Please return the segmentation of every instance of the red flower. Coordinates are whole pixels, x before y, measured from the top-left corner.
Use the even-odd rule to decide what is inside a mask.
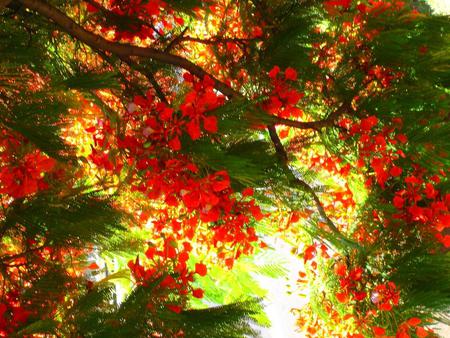
[[[245,188],[241,193],[243,197],[253,196],[254,192],[252,188]]]
[[[347,268],[345,264],[343,263],[337,263],[334,267],[334,271],[336,275],[343,277],[345,276],[347,272]]]
[[[90,3],[86,3],[86,7],[87,11],[91,13],[95,13],[99,11],[99,9],[91,4]]]
[[[349,299],[348,298],[348,293],[346,292],[342,292],[340,293],[336,293],[335,295],[337,300],[341,303],[347,303]]]
[[[361,130],[364,131],[369,131],[375,126],[378,124],[378,120],[376,116],[370,116],[366,118],[361,120],[360,125]]]
[[[363,272],[363,269],[361,267],[357,267],[350,272],[349,277],[350,279],[354,281],[358,281],[361,280]]]
[[[261,211],[259,206],[253,205],[251,206],[250,207],[250,211],[255,220],[257,221],[261,220],[264,216]]]
[[[402,209],[404,204],[405,200],[399,196],[395,196],[393,200],[393,205],[398,209]]]
[[[393,166],[390,170],[390,174],[394,177],[400,176],[403,170],[401,170],[403,169],[397,166]]]
[[[195,266],[195,272],[201,276],[205,276],[207,273],[207,266],[202,263],[196,263]]]
[[[274,66],[270,71],[268,74],[271,79],[275,79],[277,75],[280,71],[280,68],[278,66]]]
[[[195,289],[192,291],[192,295],[197,298],[203,298],[204,296],[204,291],[201,289]]]
[[[385,335],[385,331],[386,332],[384,328],[379,327],[375,326],[372,327],[372,328],[375,335]]]
[[[99,267],[96,262],[91,263],[88,267],[88,269],[95,270],[99,269]]]
[[[293,81],[297,80],[297,73],[294,68],[288,67],[285,71],[285,77],[287,80],[291,80]]]
[[[418,337],[419,338],[424,338],[428,336],[429,334],[429,332],[424,329],[425,328],[419,326],[419,327],[416,328],[416,334]]]
[[[408,318],[407,322],[409,325],[414,327],[420,324],[421,323],[421,319],[416,317],[413,317],[409,319]]]
[[[304,250],[304,262],[306,262],[313,259],[316,255],[317,250],[316,248],[317,246],[318,245],[314,244],[309,246]]]
[[[176,282],[175,280],[172,276],[168,275],[160,282],[161,287],[166,288],[174,288],[176,284]]]
[[[200,138],[201,134],[200,126],[197,120],[190,120],[186,125],[187,131],[192,140],[196,140]]]
[[[365,299],[367,295],[367,293],[363,291],[359,292],[353,292],[354,299],[357,301],[361,301]]]
[[[173,312],[177,313],[177,314],[181,313],[182,309],[180,306],[172,304],[166,304],[165,306],[170,310]]]
[[[204,128],[205,130],[211,133],[215,133],[218,131],[217,118],[214,116],[206,116],[203,118],[203,122]]]
[[[168,144],[170,148],[174,151],[179,151],[181,148],[181,143],[178,137],[175,137],[170,140],[169,140]]]

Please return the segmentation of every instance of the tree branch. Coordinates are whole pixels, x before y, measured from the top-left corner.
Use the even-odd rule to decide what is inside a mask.
[[[268,126],[269,135],[274,145],[277,154],[280,160],[283,165],[285,170],[292,174],[294,182],[304,191],[311,195],[314,201],[316,208],[320,215],[327,225],[331,232],[335,234],[341,242],[347,245],[355,248],[357,244],[350,240],[340,232],[340,231],[333,222],[328,216],[319,198],[313,188],[304,181],[297,177],[291,170],[288,165],[289,160],[288,155],[277,133],[274,125],[270,125],[272,126]]]
[[[147,57],[160,62],[173,65],[184,69],[200,78],[208,76],[214,80],[215,88],[221,92],[229,98],[241,96],[239,92],[217,79],[202,68],[185,58],[152,48],[146,48],[125,44],[108,41],[104,38],[88,31],[58,9],[41,0],[16,0],[30,9],[34,10],[43,16],[52,21],[72,36],[96,50],[101,50],[110,52],[116,55],[128,64],[129,56]],[[334,112],[326,119],[318,121],[308,122],[297,121],[275,117],[275,123],[302,129],[312,129],[319,130],[324,127],[331,125],[338,116],[348,109],[348,106],[343,106]],[[156,82],[152,76],[148,77],[148,74],[144,74],[153,85],[158,95],[162,97],[162,90],[160,93]]]
[[[229,38],[217,36],[212,37],[207,39],[203,39],[189,36],[185,36],[180,38],[179,41],[183,41],[195,42],[203,44],[211,44],[226,43],[231,42],[229,43],[244,44],[252,41],[261,40],[260,38]]]
[[[124,18],[123,17],[107,9],[94,0],[84,0],[84,2],[88,3],[94,7],[98,10],[102,12],[103,15],[110,18],[114,21],[119,21]],[[131,21],[133,23],[137,25],[146,26],[152,29],[158,35],[162,38],[166,38],[161,34],[160,33],[152,23],[142,20],[135,16],[127,16],[127,19]]]
[[[45,246],[40,246],[14,255],[9,255],[1,256],[0,258],[0,262],[4,263],[3,262],[12,260],[20,258],[25,256],[31,253],[42,250]]]
[[[149,71],[141,67],[128,57],[123,56],[119,56],[119,59],[123,61],[125,63],[132,69],[140,73],[145,76],[145,77],[149,82],[152,86],[155,91],[156,94],[160,100],[166,104],[170,104],[169,103],[161,87],[158,83],[153,74]]]
[[[180,34],[171,41],[170,42],[166,47],[164,50],[166,52],[170,52],[174,46],[176,46],[181,40],[188,29],[188,26],[186,26]]]
[[[130,57],[134,56],[147,58],[151,58],[152,60],[182,68],[200,78],[208,75],[214,82],[215,88],[221,92],[229,98],[242,96],[240,93],[208,73],[204,69],[185,58],[149,47],[145,48],[126,44],[108,41],[104,38],[89,31],[84,28],[58,9],[41,0],[15,0],[21,3],[26,7],[37,12],[41,15],[50,20],[63,29],[63,30],[95,50],[100,50],[109,52],[114,54],[127,63],[131,61]],[[324,127],[332,125],[336,118],[349,109],[348,105],[344,104],[339,108],[328,116],[328,118],[319,121],[307,122],[296,121],[275,117],[275,123],[303,129],[310,129],[319,130]],[[354,245],[356,244],[350,241],[343,236],[334,224],[328,217],[318,197],[312,188],[305,182],[298,178],[294,174],[296,184],[300,186],[304,191],[310,194],[313,198],[319,213],[326,222],[329,228],[333,233],[337,234],[341,241]],[[269,131],[271,139],[275,146],[277,153],[286,169],[290,171],[288,164],[288,156],[277,134],[274,126],[269,126]]]
[[[322,128],[332,126],[338,117],[347,112],[351,112],[351,107],[348,103],[343,103],[339,108],[334,111],[326,118],[322,120],[307,122],[298,121],[286,119],[279,117],[274,117],[275,121],[274,120],[275,124],[280,124],[293,127],[300,129],[313,129],[318,131]]]
[[[215,84],[215,88],[228,97],[237,96],[241,94],[224,83],[209,74],[199,66],[184,58],[179,56],[157,50],[153,48],[147,48],[139,47],[128,44],[117,43],[109,41],[104,38],[85,29],[65,14],[58,9],[41,0],[16,0],[26,7],[37,12],[46,18],[51,20],[65,31],[80,41],[93,48],[108,51],[119,56],[126,57],[135,56],[151,58],[153,60],[179,67],[188,71],[197,77],[202,78],[207,75],[212,78]]]
[[[8,6],[9,4],[12,0],[0,0],[0,10]]]

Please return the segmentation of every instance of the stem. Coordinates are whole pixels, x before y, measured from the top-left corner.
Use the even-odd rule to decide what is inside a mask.
[[[140,73],[145,76],[145,77],[152,86],[155,91],[156,94],[160,100],[166,104],[169,104],[165,94],[155,78],[153,73],[145,69],[134,62],[129,57],[123,56],[119,56],[119,59],[123,61],[125,63],[132,69]]]
[[[274,125],[270,125],[272,126],[268,126],[269,135],[274,145],[277,154],[281,161],[286,172],[290,173],[293,177],[293,181],[304,191],[311,195],[314,201],[319,214],[324,220],[328,227],[331,232],[335,234],[342,243],[353,248],[358,247],[358,244],[349,239],[344,235],[340,231],[326,213],[321,202],[319,198],[311,186],[304,181],[297,177],[288,166],[289,158],[288,160],[288,155],[277,133]]]
[[[339,108],[334,111],[326,118],[322,120],[308,122],[304,122],[286,119],[279,117],[275,117],[275,123],[293,127],[300,129],[313,129],[318,131],[322,128],[332,126],[338,117],[347,112],[352,112],[351,104],[343,103]]]
[[[42,250],[44,247],[45,246],[41,246],[36,248],[30,249],[19,254],[11,255],[6,255],[1,257],[0,261],[3,262],[12,260],[23,257],[33,252]]]
[[[196,38],[198,37],[184,36],[186,37],[181,37],[178,41],[183,41],[195,42],[203,44],[221,44],[230,42],[231,43],[235,43],[239,44],[246,43],[253,41],[262,40],[259,38],[229,38],[217,36],[206,39]]]
[[[112,42],[85,29],[58,9],[41,0],[16,0],[28,8],[34,10],[46,18],[52,21],[72,36],[89,46],[95,50],[100,50],[112,53],[116,55],[126,63],[130,62],[130,56],[145,57],[167,64],[183,68],[199,78],[209,76],[214,82],[215,88],[229,98],[243,96],[238,92],[225,83],[219,80],[199,66],[181,56],[175,55],[149,47],[145,48],[122,43]],[[285,119],[279,117],[275,117],[275,123],[302,129],[310,129],[319,130],[324,127],[332,125],[336,118],[343,113],[351,108],[347,105],[343,105],[334,112],[327,118],[323,120],[308,122],[304,122]],[[158,86],[152,75],[153,74],[143,73],[154,87],[160,99],[163,93],[158,90]]]
[[[126,57],[135,56],[151,58],[153,60],[179,67],[184,69],[196,76],[200,78],[207,76],[211,77],[215,84],[215,88],[228,97],[237,96],[241,94],[209,74],[199,66],[182,57],[161,51],[148,47],[147,48],[139,47],[128,44],[111,42],[100,36],[90,32],[79,25],[73,20],[58,9],[41,0],[16,0],[28,8],[37,12],[46,18],[51,20],[69,34],[92,48],[110,52],[119,56]]]
[[[114,21],[119,21],[123,18],[121,16],[107,9],[95,1],[93,0],[83,0],[88,3],[102,12],[103,15],[110,18]],[[132,23],[143,26],[146,26],[152,29],[156,34],[162,38],[164,38],[152,23],[142,20],[135,16],[128,16],[128,18]]]
[[[112,53],[116,55],[126,63],[135,65],[130,58],[132,56],[143,57],[185,69],[194,75],[200,78],[208,76],[214,81],[215,88],[221,92],[229,98],[242,96],[239,92],[214,77],[199,66],[188,60],[182,57],[175,55],[149,47],[145,48],[122,43],[112,42],[85,29],[65,14],[58,9],[41,0],[16,0],[28,8],[37,12],[46,18],[52,21],[72,36],[94,49]],[[275,123],[289,126],[301,129],[310,129],[319,130],[324,127],[331,126],[336,119],[345,112],[350,110],[351,108],[348,104],[344,104],[329,115],[326,119],[317,121],[307,122],[296,121],[275,117]],[[342,242],[355,247],[357,244],[347,239],[337,228],[327,215],[318,197],[312,188],[305,182],[293,175],[295,183],[312,196],[316,205],[317,210],[332,232],[339,236]],[[274,125],[268,127],[270,136],[278,154],[286,170],[292,173],[288,166],[288,156],[277,134]],[[156,81],[154,79],[147,77],[153,85]],[[158,86],[154,86],[155,90],[157,91]],[[258,1],[254,2],[261,5]]]
[[[7,7],[12,0],[0,0],[0,10]]]

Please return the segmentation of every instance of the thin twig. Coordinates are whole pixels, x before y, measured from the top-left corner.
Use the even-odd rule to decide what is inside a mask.
[[[352,247],[356,247],[358,245],[347,238],[340,231],[333,222],[328,216],[319,198],[313,188],[304,181],[297,177],[291,170],[288,165],[289,161],[288,155],[277,133],[274,125],[269,125],[268,129],[270,137],[273,143],[277,154],[280,160],[283,165],[285,170],[291,173],[293,177],[293,181],[304,191],[311,195],[314,201],[319,214],[323,219],[331,231],[338,236],[339,240],[345,244]]]

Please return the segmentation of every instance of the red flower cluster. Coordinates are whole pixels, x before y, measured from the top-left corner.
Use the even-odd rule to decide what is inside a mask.
[[[341,135],[342,140],[352,136],[358,135],[359,158],[358,167],[364,167],[367,160],[374,171],[377,183],[383,188],[390,177],[399,177],[402,173],[402,169],[395,165],[394,161],[405,155],[401,149],[395,150],[394,146],[400,144],[405,144],[408,138],[403,134],[395,132],[401,128],[401,119],[394,119],[392,127],[384,126],[380,132],[375,129],[379,122],[377,117],[372,115],[357,122],[352,124],[351,120],[346,118],[342,119],[338,124],[343,128],[348,129],[348,135]],[[371,181],[369,178],[367,185],[371,186]]]
[[[393,204],[399,212],[393,216],[408,222],[413,222],[420,225],[422,230],[426,233],[433,233],[437,240],[441,242],[446,248],[450,247],[450,236],[441,234],[445,229],[450,227],[450,194],[443,195],[435,186],[440,183],[440,178],[437,174],[430,177],[426,177],[426,171],[418,166],[415,166],[415,171],[404,179],[404,184],[405,188],[397,191],[393,199]]]
[[[146,257],[148,258],[150,267],[146,268],[141,264],[138,256],[135,261],[129,261],[128,265],[137,284],[147,287],[151,286],[153,295],[158,298],[166,307],[175,312],[179,313],[186,304],[186,296],[191,292],[194,297],[199,298],[203,298],[203,290],[193,288],[192,283],[194,280],[194,273],[188,270],[186,263],[189,258],[189,254],[192,249],[189,243],[185,242],[180,248],[174,237],[169,237],[164,239],[163,249],[159,250],[154,246],[150,246],[145,253]],[[201,276],[205,276],[207,271],[206,266],[200,263],[196,263],[195,272]],[[179,300],[175,305],[175,299]],[[151,306],[149,303],[149,309],[152,310]]]
[[[139,119],[143,119],[143,125],[138,127],[142,128],[139,136],[140,140],[137,142],[143,142],[147,151],[152,151],[158,148],[169,146],[173,151],[177,151],[181,149],[181,143],[179,138],[182,134],[183,126],[186,123],[180,119],[178,115],[174,114],[174,110],[163,103],[156,103],[152,94],[148,91],[146,97],[138,96],[134,98],[134,102],[129,107],[130,114],[134,115]],[[125,138],[119,146],[134,146],[138,145],[131,143],[136,140],[129,138]]]
[[[398,305],[400,297],[400,293],[396,289],[396,285],[392,282],[388,282],[385,284],[380,284],[376,286],[371,294],[371,299],[372,303],[376,304],[379,310],[386,311],[391,311],[393,307]]]
[[[335,268],[335,274],[340,277],[339,281],[341,290],[341,292],[335,294],[337,300],[342,303],[347,303],[352,299],[356,301],[361,301],[365,299],[367,295],[367,292],[361,290],[364,286],[362,282],[363,274],[363,268],[357,267],[349,271],[347,267],[344,263],[336,263]]]
[[[181,115],[174,112],[174,110],[163,103],[156,103],[151,92],[147,93],[146,97],[138,96],[134,98],[134,102],[129,108],[130,116],[145,118],[144,124],[141,137],[146,138],[146,148],[156,145],[165,147],[167,143],[172,150],[177,151],[181,149],[180,137],[184,130],[194,140],[200,139],[202,133],[201,126],[207,133],[216,133],[218,129],[217,124],[217,118],[213,115],[206,114],[222,105],[225,98],[214,90],[214,81],[207,76],[201,81],[197,80],[191,75],[185,72],[184,77],[187,82],[193,85],[192,91],[187,94],[184,101],[180,106]]]
[[[408,223],[412,222],[421,225],[420,230],[426,234],[431,233],[446,247],[450,247],[450,235],[441,235],[441,232],[450,226],[450,194],[442,195],[437,186],[441,180],[439,175],[431,175],[423,168],[412,162],[412,172],[405,172],[401,167],[396,165],[395,161],[401,157],[406,159],[406,154],[397,146],[407,144],[407,137],[399,131],[403,122],[399,119],[394,119],[393,127],[385,126],[381,131],[377,131],[378,119],[374,116],[370,116],[352,125],[349,119],[340,120],[340,126],[347,128],[350,136],[360,135],[358,144],[360,153],[359,166],[362,167],[367,160],[375,173],[376,181],[385,190],[388,179],[395,179],[395,184],[401,183],[402,188],[396,190],[392,203],[399,212],[393,215],[395,219],[401,219]],[[446,175],[441,169],[441,177]],[[371,185],[370,177],[366,184]]]
[[[422,322],[421,318],[413,317],[407,320],[399,325],[396,335],[396,338],[409,338],[414,337],[414,333],[419,338],[423,338],[427,337],[433,333],[433,329],[425,329],[424,327],[420,326],[419,326]],[[409,334],[413,332],[413,335]]]
[[[299,93],[296,89],[290,87],[289,81],[297,81],[297,72],[292,68],[287,68],[284,72],[284,76],[280,76],[280,69],[278,66],[274,66],[268,74],[270,79],[272,90],[269,94],[269,99],[263,103],[263,109],[267,111],[270,114],[285,118],[293,117],[298,118],[302,116],[303,114],[302,110],[296,107],[297,104],[304,95],[303,93]]]
[[[87,128],[93,134],[95,145],[89,159],[99,167],[119,174],[125,163],[127,167],[127,182],[133,191],[139,191],[151,201],[162,202],[151,214],[144,212],[139,216],[142,223],[146,223],[164,236],[169,236],[173,242],[187,244],[194,240],[220,248],[218,256],[229,268],[242,253],[246,254],[253,251],[253,243],[258,240],[254,228],[248,225],[254,220],[261,220],[263,214],[252,198],[253,190],[247,189],[239,196],[232,190],[230,177],[226,171],[213,172],[202,176],[198,167],[186,156],[179,152],[182,146],[180,139],[185,131],[194,141],[205,133],[217,133],[217,120],[215,116],[206,113],[224,104],[224,97],[213,90],[214,81],[207,77],[200,81],[195,79],[189,74],[185,74],[184,79],[193,86],[178,111],[161,102],[157,102],[151,92],[135,97],[122,118],[124,132],[116,136],[116,129],[105,123],[100,124],[98,128]],[[178,265],[171,268],[180,276],[188,276],[179,264],[187,260],[189,250],[181,251],[175,255],[174,250],[165,245],[169,258],[176,258]],[[154,270],[144,269],[138,261],[129,265],[138,281],[154,277]],[[208,233],[198,232],[201,222],[210,224]],[[197,290],[194,295],[199,296],[203,293]]]
[[[49,185],[45,174],[52,172],[56,164],[55,160],[43,154],[38,150],[34,150],[25,154],[20,158],[15,157],[25,149],[21,147],[21,143],[26,141],[18,139],[7,133],[1,141],[2,146],[4,149],[1,153],[1,157],[3,164],[0,168],[0,194],[7,194],[14,198],[21,198],[35,193],[39,191],[48,189]]]
[[[324,258],[329,258],[330,256],[328,253],[328,249],[326,245],[324,244],[315,243],[305,248],[303,255],[304,262],[305,264],[309,261],[311,261],[311,266],[314,271],[317,267],[317,263],[315,260],[316,257],[318,257],[318,250],[320,250],[320,256]]]
[[[193,140],[200,138],[201,134],[201,130],[200,125],[203,124],[203,129],[210,133],[216,133],[218,129],[217,122],[217,118],[213,115],[206,115],[207,111],[211,111],[223,105],[225,98],[214,89],[214,81],[209,76],[205,76],[202,81],[198,81],[190,73],[185,73],[183,76],[186,82],[193,84],[193,90],[187,94],[184,101],[180,107],[183,117],[189,119],[185,126],[188,133]]]
[[[370,15],[376,17],[388,11],[394,12],[402,10],[405,6],[405,2],[398,0],[387,1],[385,0],[369,0],[368,6],[364,3],[360,3],[356,6],[359,12],[364,15]]]
[[[31,312],[25,309],[19,300],[19,291],[11,291],[4,295],[3,300],[0,304],[0,337],[7,337],[11,334],[15,332],[16,328],[24,324],[28,319],[31,314]]]
[[[109,0],[105,8],[99,3],[95,1],[86,1],[87,11],[91,13],[96,13],[101,11],[105,12],[105,17],[109,17],[113,19],[108,21],[104,20],[101,24],[101,29],[103,33],[114,30],[114,41],[132,41],[136,38],[143,40],[150,38],[152,40],[164,35],[161,25],[165,28],[170,29],[176,24],[183,25],[183,19],[173,15],[173,11],[163,0],[148,0],[150,1],[136,0],[127,1],[119,0]],[[161,16],[161,11],[165,11],[165,16]],[[118,23],[112,26],[110,25],[113,21]],[[101,20],[102,16],[97,19]]]
[[[385,0],[369,0],[367,4],[363,3],[357,3],[357,1],[347,0],[331,0],[324,2],[324,6],[330,15],[336,15],[341,14],[349,10],[352,5],[352,1],[356,6],[357,10],[364,15],[370,15],[375,17],[380,15],[388,11],[399,11],[404,8],[405,2],[398,0],[387,1]]]

